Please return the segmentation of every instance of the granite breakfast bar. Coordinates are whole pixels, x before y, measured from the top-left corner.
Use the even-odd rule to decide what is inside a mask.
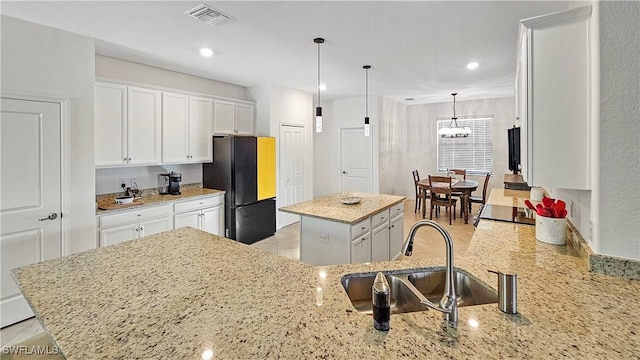
[[[374,330],[371,316],[356,312],[342,288],[341,277],[351,273],[443,266],[444,260],[409,258],[405,260],[332,266],[312,266],[191,228],[183,228],[111,246],[19,268],[13,274],[46,331],[68,359],[201,359],[209,355],[217,359],[317,358],[342,359],[418,358],[423,359],[555,359],[564,357],[574,359],[640,359],[640,320],[636,314],[640,304],[640,282],[588,272],[585,259],[577,254],[570,245],[557,246],[536,242],[534,226],[481,220],[465,254],[456,255],[455,267],[470,273],[495,289],[497,280],[487,269],[517,272],[518,276],[518,315],[500,313],[496,304],[460,308],[457,328],[444,323],[440,312],[428,311],[392,315],[390,332]]]
[[[393,260],[399,256],[403,239],[403,196],[355,192],[333,194],[280,208],[280,211],[300,215],[300,260],[311,265],[332,265],[376,261]]]

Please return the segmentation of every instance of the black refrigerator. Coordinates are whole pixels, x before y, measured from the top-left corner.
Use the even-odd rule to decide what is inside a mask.
[[[243,243],[250,244],[275,234],[276,226],[275,181],[275,138],[247,136],[213,136],[213,162],[203,164],[203,187],[225,191],[225,236]]]

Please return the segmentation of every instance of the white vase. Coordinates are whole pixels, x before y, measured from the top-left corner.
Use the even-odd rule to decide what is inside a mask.
[[[536,218],[536,240],[553,245],[564,245],[566,242],[567,225],[566,218],[557,218],[545,217],[537,215]]]

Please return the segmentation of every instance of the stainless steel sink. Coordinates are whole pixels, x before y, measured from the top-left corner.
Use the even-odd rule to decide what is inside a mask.
[[[391,288],[391,312],[394,314],[428,310],[427,306],[421,304],[418,298],[408,286],[412,285],[429,300],[437,304],[440,300],[444,292],[445,280],[445,270],[441,268],[430,268],[426,269],[412,269],[393,271],[383,271]],[[497,303],[498,299],[495,291],[471,275],[460,271],[454,270],[455,293],[458,298],[457,305],[461,307],[493,303]],[[371,289],[377,272],[370,273],[356,273],[343,276],[342,284],[355,309],[362,313],[372,314]],[[407,279],[410,285],[405,284]]]

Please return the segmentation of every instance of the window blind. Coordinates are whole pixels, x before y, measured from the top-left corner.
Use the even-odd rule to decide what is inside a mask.
[[[467,169],[467,174],[476,175],[483,175],[488,172],[492,172],[493,158],[492,140],[493,136],[493,116],[465,116],[458,118],[457,122],[460,127],[467,127],[471,128],[471,136],[464,138],[443,138],[437,135],[437,166],[439,172],[443,172],[449,169]],[[437,118],[437,131],[445,127],[449,127],[451,120],[450,118]]]

